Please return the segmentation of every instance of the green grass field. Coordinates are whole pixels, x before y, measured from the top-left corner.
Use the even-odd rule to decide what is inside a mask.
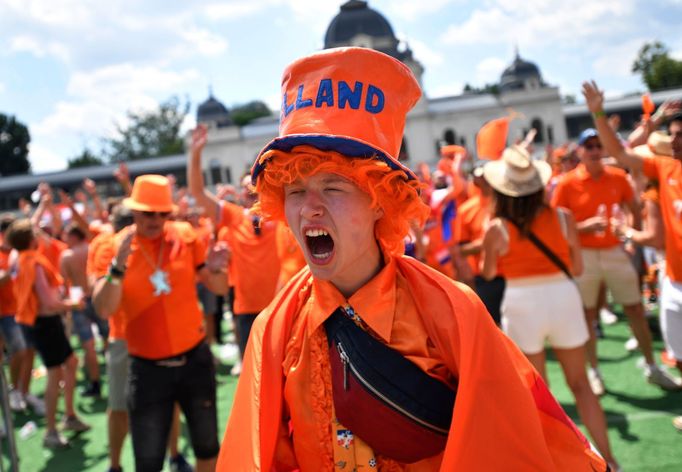
[[[647,383],[637,365],[639,354],[627,352],[623,346],[630,334],[626,322],[620,321],[614,325],[605,327],[606,339],[600,341],[599,351],[603,373],[608,392],[601,401],[607,416],[612,447],[625,472],[682,471],[682,435],[673,428],[670,420],[676,415],[682,415],[682,392],[668,393]],[[108,451],[105,409],[107,401],[77,398],[77,410],[93,426],[92,430],[72,439],[72,448],[53,452],[42,448],[42,438],[44,431],[44,420],[29,414],[18,414],[14,416],[21,471],[36,472],[106,471],[108,467]],[[228,356],[218,370],[218,403],[220,434],[222,435],[231,407],[236,379],[228,374],[233,358]],[[565,384],[558,364],[550,357],[548,362],[551,389],[572,418],[578,419],[572,398]],[[19,429],[30,419],[38,424],[37,432],[27,439],[19,439]],[[131,443],[128,438],[124,450],[122,466],[127,471],[134,471]],[[184,429],[180,447],[189,459],[192,455]],[[41,393],[44,383],[44,378],[35,380],[32,390]],[[654,345],[659,352],[662,344],[658,339]]]

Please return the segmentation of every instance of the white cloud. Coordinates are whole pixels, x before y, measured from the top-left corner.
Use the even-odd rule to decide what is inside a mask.
[[[593,64],[593,69],[598,76],[608,76],[628,78],[632,76],[631,67],[637,55],[637,51],[646,40],[645,38],[636,38],[622,43],[617,44],[599,51],[598,55]]]
[[[0,82],[0,94],[4,93],[6,89],[6,87],[4,83]]]
[[[182,37],[188,42],[188,47],[192,48],[197,52],[205,56],[218,56],[227,50],[228,46],[228,42],[221,36],[204,29],[200,29],[196,28],[185,31],[181,33]]]
[[[442,54],[423,41],[413,38],[409,38],[402,34],[397,34],[398,39],[408,44],[412,51],[415,58],[428,68],[432,67],[439,66],[445,63],[445,59]]]
[[[265,7],[262,2],[251,1],[239,2],[233,2],[226,3],[213,3],[203,6],[203,12],[207,19],[215,21],[220,20],[233,20],[242,18],[260,12]]]
[[[33,172],[40,173],[63,170],[65,167],[66,162],[63,156],[53,150],[53,148],[33,143],[29,144],[29,154],[28,156]]]
[[[31,127],[35,142],[42,143],[79,140],[86,141],[93,136],[113,137],[117,125],[126,126],[126,112],[156,109],[160,99],[178,93],[200,78],[199,73],[193,69],[174,71],[151,66],[138,67],[132,64],[126,63],[101,68],[88,72],[79,72],[72,75],[67,87],[68,99],[59,101],[55,106],[52,113]],[[48,155],[44,146],[37,146],[35,152],[44,156]],[[52,156],[63,166],[65,156]]]
[[[386,12],[388,17],[393,18],[399,18],[412,22],[419,19],[425,15],[431,14],[437,12],[452,3],[462,3],[458,0],[423,0],[419,1],[409,0],[400,0],[398,1],[392,1]]]
[[[39,58],[47,56],[51,56],[61,60],[64,62],[68,62],[70,57],[67,47],[58,42],[49,42],[27,35],[20,35],[11,38],[9,42],[9,52],[28,52]]]
[[[497,83],[498,82],[503,71],[507,65],[507,61],[496,57],[488,57],[478,63],[475,70],[475,79],[477,84]]]

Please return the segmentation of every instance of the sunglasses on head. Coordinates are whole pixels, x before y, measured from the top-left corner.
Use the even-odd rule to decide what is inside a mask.
[[[171,212],[161,212],[145,211],[140,212],[146,217],[148,218],[152,218],[158,215],[159,217],[164,218],[170,216]]]

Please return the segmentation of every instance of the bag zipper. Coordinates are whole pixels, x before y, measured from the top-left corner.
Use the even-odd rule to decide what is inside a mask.
[[[337,341],[336,345],[341,361],[343,364],[343,384],[344,390],[348,391],[348,369],[350,369],[363,386],[369,390],[380,399],[397,411],[411,419],[417,423],[427,428],[444,435],[448,434],[449,430],[441,428],[417,417],[412,414],[393,402],[378,391],[362,376],[351,362],[341,342]]]

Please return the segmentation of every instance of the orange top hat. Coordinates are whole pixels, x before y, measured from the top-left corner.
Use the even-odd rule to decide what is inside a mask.
[[[174,208],[170,183],[164,175],[141,175],[135,179],[130,197],[123,199],[123,205],[133,210],[159,212],[172,212]]]
[[[270,150],[289,151],[298,145],[310,145],[323,151],[336,151],[346,156],[361,158],[378,158],[394,169],[404,171],[409,179],[416,179],[416,175],[397,160],[400,149],[407,113],[421,97],[421,90],[410,69],[398,60],[372,49],[350,47],[328,49],[297,60],[285,69],[282,80],[282,105],[280,117],[279,135],[261,150],[251,171],[253,184],[268,162],[262,155]]]
[[[492,120],[485,124],[479,131],[476,137],[477,153],[479,159],[495,160],[500,158],[506,147],[510,117],[504,117]]]

